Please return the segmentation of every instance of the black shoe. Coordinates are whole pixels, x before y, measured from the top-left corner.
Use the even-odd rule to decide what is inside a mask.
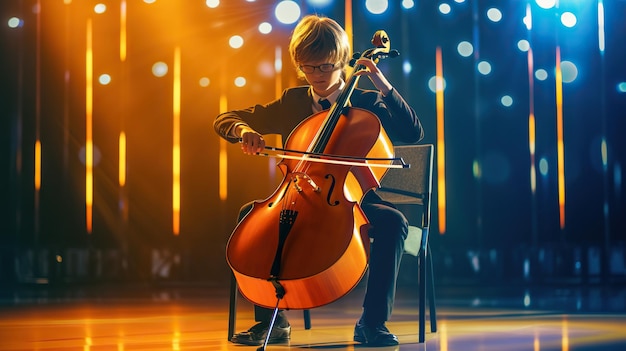
[[[377,323],[373,325],[367,325],[360,319],[355,326],[354,335],[354,341],[370,346],[393,346],[399,344],[397,337],[388,330],[384,322]]]
[[[267,331],[269,327],[269,323],[265,322],[261,322],[253,326],[247,331],[236,334],[231,338],[231,342],[240,344],[257,346],[263,344],[267,335]],[[267,344],[283,343],[289,341],[290,338],[291,328],[289,324],[285,323],[287,325],[282,327],[277,324],[274,325]]]

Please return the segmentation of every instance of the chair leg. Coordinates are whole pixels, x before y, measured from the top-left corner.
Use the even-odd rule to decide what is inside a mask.
[[[432,261],[432,255],[430,245],[427,246],[428,252],[428,257],[427,262],[429,267],[428,272],[429,270],[430,277],[428,287],[429,285],[428,293],[428,297],[430,309],[430,318],[431,332],[437,332],[436,311],[435,301],[434,278],[434,273]]]
[[[310,311],[309,309],[305,309],[304,311],[303,309],[304,326],[306,330],[310,330],[311,328],[311,322]]]
[[[418,258],[419,269],[418,278],[419,300],[419,321],[418,342],[422,344],[425,340],[425,298],[426,290],[425,277],[426,269],[425,264],[426,254],[425,250],[420,250]]]
[[[237,282],[234,276],[231,273],[230,292],[229,310],[228,329],[228,341],[232,340],[236,326],[236,318],[237,296]]]

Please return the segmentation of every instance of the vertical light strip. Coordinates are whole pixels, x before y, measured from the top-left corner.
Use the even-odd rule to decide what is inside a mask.
[[[569,329],[567,317],[563,317],[562,321],[561,336],[561,350],[564,351],[569,351]]]
[[[118,159],[118,177],[120,190],[119,197],[119,207],[123,223],[121,227],[123,232],[128,219],[128,201],[125,187],[127,174],[127,141],[125,131],[125,120],[127,104],[127,97],[126,70],[124,64],[127,58],[127,4],[126,0],[121,0],[120,5],[120,22],[119,45],[119,53],[122,70],[120,76],[123,90],[119,92],[121,109],[120,118],[120,127]]]
[[[275,95],[277,98],[281,96],[283,88],[282,87],[282,81],[281,76],[283,63],[282,60],[282,48],[278,44],[275,48],[275,57],[274,61],[275,77]]]
[[[527,57],[528,73],[529,104],[528,127],[528,144],[530,163],[530,170],[531,206],[530,212],[531,218],[531,241],[533,246],[537,245],[538,235],[538,221],[537,200],[536,196],[537,188],[536,133],[536,120],[534,112],[534,55],[531,38],[532,22],[532,14],[530,0],[526,5],[526,23],[528,38],[528,46]]]
[[[438,178],[437,182],[438,188],[438,192],[437,196],[438,200],[438,208],[439,232],[441,235],[445,234],[446,228],[446,201],[445,156],[444,122],[444,97],[443,92],[444,88],[443,83],[443,68],[441,47],[437,47],[436,52],[436,98],[437,120],[437,162]]]
[[[40,190],[41,182],[41,129],[40,123],[41,117],[41,36],[41,1],[37,0],[37,8],[36,27],[36,92],[35,115],[35,136],[34,175],[34,229],[36,241],[38,239],[39,235]]]
[[[180,212],[181,208],[180,197],[180,124],[181,102],[181,54],[180,47],[176,47],[174,55],[173,86],[173,185],[172,192],[173,222],[173,234],[177,236],[180,234]]]
[[[93,47],[92,38],[93,34],[92,27],[92,19],[87,19],[86,48],[86,133],[85,158],[86,175],[85,186],[86,220],[86,229],[88,234],[92,234],[93,218],[93,142],[92,138],[93,118]]]
[[[556,107],[557,149],[557,161],[558,183],[559,218],[560,228],[563,229],[565,225],[565,186],[564,163],[564,147],[563,124],[563,93],[562,88],[563,88],[561,64],[561,57],[560,46],[557,45],[556,50],[556,73],[555,77],[556,83]]]
[[[34,162],[34,188],[38,193],[41,188],[41,144],[40,140],[36,140],[35,145]]]
[[[605,50],[605,18],[604,11],[603,0],[598,0],[597,10],[598,14],[598,43],[600,52],[603,54]]]
[[[120,61],[125,63],[127,52],[127,34],[126,29],[127,11],[126,0],[121,0],[120,7]]]
[[[350,0],[346,0],[345,3],[345,30],[347,34],[349,41],[350,47],[353,48],[353,27],[352,6],[352,1]]]
[[[531,192],[534,199],[536,192],[536,184],[537,180],[535,155],[536,149],[536,124],[534,110],[534,61],[533,50],[529,39],[529,48],[527,54],[529,89],[529,106],[528,129],[528,138],[530,158],[530,178]],[[528,22],[527,26],[529,30],[532,28],[532,21],[530,4],[527,4],[526,11],[526,18]]]
[[[227,142],[224,138],[219,138],[219,196],[222,201],[227,200],[228,178],[227,146]],[[219,113],[224,113],[227,109],[228,102],[226,94],[224,93],[225,89],[221,89],[222,93],[220,96],[219,105]]]
[[[346,0],[344,9],[345,13],[345,25],[344,25],[350,47],[355,48],[353,43],[354,39],[353,31],[352,0]],[[347,76],[351,75],[353,70],[351,66],[348,65],[346,68],[346,72]]]
[[[120,187],[124,187],[126,182],[126,136],[124,131],[121,131],[119,137],[119,143],[118,141],[119,149],[119,153],[118,158],[119,162],[118,167],[118,178]]]

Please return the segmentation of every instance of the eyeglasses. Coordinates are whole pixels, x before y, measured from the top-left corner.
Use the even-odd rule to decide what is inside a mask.
[[[320,72],[330,72],[334,70],[335,68],[335,64],[327,63],[316,66],[310,65],[300,65],[299,68],[303,73],[309,74],[314,73],[316,68],[320,70]]]

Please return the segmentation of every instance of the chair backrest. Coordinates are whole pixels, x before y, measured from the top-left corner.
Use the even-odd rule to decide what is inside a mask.
[[[432,191],[432,178],[434,145],[430,144],[422,145],[410,145],[396,146],[394,149],[396,157],[400,157],[411,166],[408,168],[392,168],[385,174],[381,181],[381,187],[376,190],[377,194],[384,200],[396,204],[414,204],[423,206],[422,227],[429,227],[430,217],[430,203]]]

